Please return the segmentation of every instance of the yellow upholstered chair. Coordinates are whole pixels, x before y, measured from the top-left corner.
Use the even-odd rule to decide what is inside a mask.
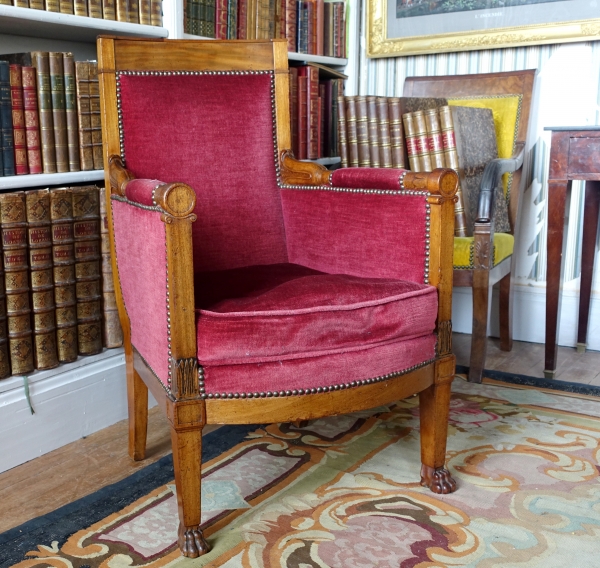
[[[406,78],[403,96],[420,97],[444,97],[450,105],[483,107],[492,109],[497,138],[499,159],[487,165],[483,178],[473,235],[465,237],[454,237],[454,286],[473,288],[473,321],[469,376],[469,381],[480,382],[485,364],[490,290],[495,283],[500,283],[500,345],[502,350],[510,351],[512,347],[512,293],[515,263],[514,246],[518,233],[520,199],[526,183],[523,167],[529,127],[535,75],[535,70],[483,74]],[[495,233],[493,225],[493,194],[503,174],[504,195],[507,202],[510,233]]]

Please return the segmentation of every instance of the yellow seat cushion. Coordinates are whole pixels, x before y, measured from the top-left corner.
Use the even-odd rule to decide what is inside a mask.
[[[474,237],[454,237],[454,246],[453,265],[455,269],[473,269],[473,259]],[[514,247],[514,239],[513,235],[506,233],[495,233],[493,245],[493,267],[506,258],[512,255]]]

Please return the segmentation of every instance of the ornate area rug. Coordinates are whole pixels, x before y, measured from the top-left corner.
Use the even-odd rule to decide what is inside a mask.
[[[222,428],[208,435],[204,445],[220,451],[206,463],[202,494],[204,531],[214,549],[206,556],[195,560],[183,559],[176,548],[177,510],[168,458],[150,466],[131,479],[0,535],[0,566],[39,567],[132,567],[187,566],[268,568],[281,567],[307,568],[514,567],[563,568],[567,566],[598,566],[600,561],[600,401],[532,390],[469,384],[460,379],[454,381],[448,447],[448,466],[459,486],[455,494],[438,496],[419,486],[418,398],[413,397],[387,408],[315,421],[300,429],[288,424],[246,428]],[[154,485],[147,493],[141,489]]]

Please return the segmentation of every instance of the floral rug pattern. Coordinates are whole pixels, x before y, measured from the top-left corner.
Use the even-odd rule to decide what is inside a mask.
[[[68,568],[80,566],[111,568],[175,566],[266,568],[480,567],[484,568],[596,566],[600,553],[600,402],[528,390],[470,384],[458,378],[454,383],[448,443],[447,464],[459,487],[455,493],[438,497],[418,484],[420,466],[418,397],[412,397],[387,408],[313,421],[301,429],[288,424],[272,425],[254,431],[242,443],[205,464],[202,492],[204,532],[213,550],[198,560],[183,559],[176,548],[177,512],[174,484],[167,484],[99,522],[70,536],[64,543],[42,542],[15,566]]]

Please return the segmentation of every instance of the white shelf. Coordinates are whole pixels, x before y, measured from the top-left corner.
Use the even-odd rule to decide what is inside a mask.
[[[128,23],[46,11],[12,6],[0,5],[0,34],[6,34],[53,39],[63,39],[67,38],[71,41],[94,43],[98,35],[111,35],[162,38],[168,37],[168,29],[161,27]]]
[[[345,66],[348,62],[348,60],[344,58],[339,58],[309,54],[289,52],[288,55],[288,59],[294,61],[318,63],[325,65],[340,66]]]
[[[0,177],[0,190],[7,189],[16,189],[36,187],[44,187],[54,185],[66,185],[99,181],[104,179],[104,170],[91,170],[87,171],[71,172],[51,174],[40,174]]]
[[[324,157],[322,158],[314,159],[300,160],[302,161],[311,162],[326,166],[336,164],[341,162],[341,157]]]

